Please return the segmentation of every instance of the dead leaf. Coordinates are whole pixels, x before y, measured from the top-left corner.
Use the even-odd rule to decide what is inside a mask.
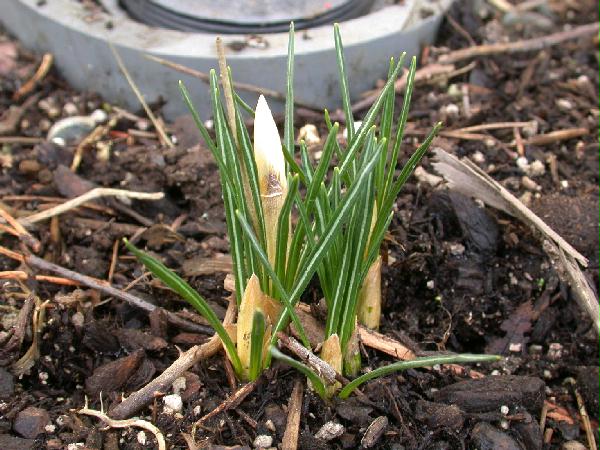
[[[213,257],[197,257],[189,259],[183,262],[182,267],[183,274],[187,277],[191,277],[203,275],[210,275],[219,272],[231,273],[233,270],[233,263],[230,255],[218,255]]]
[[[526,301],[519,306],[508,318],[504,320],[500,327],[507,334],[503,337],[493,339],[487,347],[486,352],[494,354],[502,354],[506,352],[511,344],[526,344],[530,339],[524,335],[531,331],[534,311],[531,301]]]

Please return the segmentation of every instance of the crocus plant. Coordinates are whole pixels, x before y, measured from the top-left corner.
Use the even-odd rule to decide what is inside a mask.
[[[221,74],[226,96],[225,108],[216,72],[209,72],[215,134],[213,139],[191,103],[187,89],[180,82],[180,89],[202,136],[218,165],[233,265],[238,316],[236,326],[224,327],[205,300],[182,279],[158,261],[126,241],[127,246],[151,272],[195,307],[212,325],[219,337],[236,373],[241,380],[255,380],[275,357],[298,369],[310,379],[315,390],[324,398],[338,393],[345,398],[364,381],[394,371],[440,363],[489,361],[496,357],[484,355],[453,355],[396,363],[362,375],[342,388],[339,384],[328,385],[312,370],[277,349],[277,333],[286,329],[291,321],[304,346],[310,349],[310,344],[294,308],[313,277],[317,274],[328,309],[321,357],[339,373],[354,377],[361,369],[356,330],[357,320],[372,328],[378,327],[381,310],[381,242],[393,216],[392,207],[398,193],[428,148],[440,124],[435,127],[400,171],[396,171],[414,78],[416,64],[413,58],[408,74],[402,109],[394,127],[395,82],[403,66],[404,55],[397,61],[391,60],[388,80],[358,129],[354,128],[341,38],[337,25],[334,32],[347,134],[346,143],[339,139],[339,124],[331,122],[325,110],[328,133],[319,162],[313,165],[306,145],[301,141],[296,151],[294,140],[293,104],[294,33],[292,24],[290,31],[283,144],[265,98],[261,95],[254,111],[233,91],[230,73]],[[245,113],[254,116],[254,134],[252,140],[245,124]]]

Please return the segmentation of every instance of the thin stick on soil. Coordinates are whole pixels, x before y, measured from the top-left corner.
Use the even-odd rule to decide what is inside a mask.
[[[531,122],[523,121],[518,122],[499,122],[487,123],[466,127],[448,131],[465,132],[471,132],[493,130],[511,128],[522,128],[526,127],[531,126]]]
[[[8,144],[35,145],[43,142],[46,140],[43,138],[34,137],[20,136],[0,136],[0,144]]]
[[[399,342],[387,336],[360,325],[358,327],[359,340],[365,345],[380,351],[401,360],[411,360],[417,358],[414,352]]]
[[[112,281],[114,274],[118,257],[118,251],[120,242],[121,241],[117,239],[113,244],[112,252],[111,257],[111,262],[109,268],[108,275],[107,279],[108,283],[112,283]]]
[[[288,336],[281,332],[277,334],[279,345],[284,347],[291,351],[310,367],[317,372],[317,375],[327,383],[333,386],[337,381],[344,385],[349,381],[337,373],[333,367],[314,354],[292,337]]]
[[[33,236],[14,218],[5,210],[0,206],[0,215],[15,231],[17,236],[37,254],[41,249],[41,245],[40,241]]]
[[[584,136],[589,134],[589,130],[586,128],[571,128],[567,129],[559,130],[554,131],[544,134],[533,136],[526,141],[527,144],[532,145],[547,145],[565,140],[572,139],[577,137]]]
[[[440,56],[439,63],[450,64],[480,56],[488,56],[500,54],[534,51],[557,45],[565,41],[598,34],[599,28],[599,22],[579,26],[569,30],[556,33],[536,38],[506,43],[480,45],[450,52],[450,53]]]
[[[576,380],[570,377],[565,380],[566,383],[570,384],[573,390],[577,403],[581,420],[586,433],[588,444],[588,449],[595,449],[597,448],[594,434],[588,413],[587,412],[583,398],[577,388]]]
[[[25,227],[30,226],[33,224],[64,213],[85,203],[98,198],[108,196],[120,196],[137,199],[146,200],[158,200],[164,197],[163,192],[149,193],[139,192],[108,188],[95,188],[62,204],[41,212],[28,216],[19,219],[19,222]]]
[[[54,58],[52,54],[48,53],[45,53],[42,58],[41,62],[33,76],[22,85],[13,95],[13,99],[14,101],[18,100],[22,97],[30,93],[35,87],[48,73],[53,63]]]
[[[296,450],[297,448],[302,407],[304,388],[304,384],[303,380],[297,380],[294,385],[293,391],[292,391],[288,405],[288,414],[285,432],[282,441],[282,450]]]
[[[102,411],[95,410],[88,408],[87,401],[87,397],[86,400],[85,407],[77,411],[78,414],[86,415],[98,418],[105,423],[108,427],[115,428],[126,428],[135,427],[144,429],[152,433],[157,441],[159,450],[166,450],[167,448],[163,434],[158,427],[147,421],[140,419],[114,420],[109,417]]]
[[[163,373],[142,388],[130,395],[122,402],[111,409],[110,413],[112,417],[119,418],[126,418],[131,416],[139,411],[153,401],[156,392],[163,392],[169,388],[175,380],[192,367],[198,362],[216,354],[222,347],[222,343],[220,339],[217,335],[213,335],[208,341],[200,346],[196,345],[180,355],[177,360],[170,365]],[[223,321],[224,325],[232,324],[235,318],[236,307],[235,300],[231,298]]]
[[[153,55],[148,54],[144,56],[148,59],[187,75],[197,78],[207,83],[209,82],[209,75],[205,73],[188,67]],[[237,90],[249,92],[263,95],[281,101],[285,101],[285,95],[277,91],[270,89],[261,87],[247,83],[234,81],[232,86]],[[295,100],[294,102],[296,106],[314,110],[314,107]]]
[[[174,145],[166,133],[163,127],[146,102],[141,92],[138,88],[125,65],[121,57],[112,43],[108,43],[110,48],[120,69],[124,75],[128,83],[144,109],[148,117],[153,124],[163,144],[170,148],[174,148]]]
[[[69,286],[81,286],[81,283],[70,279],[59,277],[43,275],[34,275],[33,278],[37,281],[42,281],[49,282],[55,284]],[[32,277],[31,276],[25,272],[16,270],[18,271],[4,271],[0,272],[0,279],[7,279],[26,280]]]
[[[24,262],[24,256],[21,254],[13,251],[5,247],[1,246],[0,247],[0,254],[5,256],[9,258],[20,262]]]
[[[202,417],[194,423],[193,430],[193,434],[195,434],[195,428],[201,425],[208,420],[213,417],[225,411],[238,406],[256,387],[258,381],[254,380],[256,381],[250,382],[243,386],[226,399],[217,407]]]
[[[95,289],[107,295],[123,300],[132,305],[148,313],[161,308],[129,293],[115,288],[103,280],[99,280],[73,271],[47,261],[34,255],[29,255],[24,257],[24,262],[30,266],[38,269],[55,273],[65,278],[73,280],[93,289]],[[174,313],[164,310],[169,323],[175,326],[185,330],[203,333],[212,332],[211,329],[205,326],[193,323],[181,318]]]

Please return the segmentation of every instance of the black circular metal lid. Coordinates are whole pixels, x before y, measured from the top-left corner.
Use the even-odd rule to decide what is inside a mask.
[[[290,21],[295,21],[295,29],[304,29],[338,21],[347,20],[365,13],[371,6],[373,0],[205,0],[120,0],[122,5],[133,18],[149,25],[159,27],[185,31],[224,33],[263,33],[287,31]]]

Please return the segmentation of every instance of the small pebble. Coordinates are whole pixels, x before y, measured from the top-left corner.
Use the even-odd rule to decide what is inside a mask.
[[[63,107],[63,109],[64,113],[68,116],[74,116],[78,114],[78,109],[76,105],[70,102],[67,102]]]
[[[137,442],[142,445],[146,445],[147,440],[146,433],[143,431],[139,431],[136,437],[137,438]]]
[[[30,160],[22,160],[19,164],[19,171],[23,174],[34,174],[38,173],[41,169],[41,165],[38,161],[29,159]]]
[[[13,427],[18,434],[26,438],[33,439],[39,435],[44,433],[46,425],[50,422],[50,418],[48,412],[44,409],[33,407],[28,407],[18,413],[15,419]]]
[[[183,407],[183,403],[180,395],[176,394],[171,394],[163,397],[163,401],[165,406],[165,411],[167,414],[172,413],[178,413],[182,411]]]
[[[257,435],[254,441],[253,442],[253,447],[259,449],[267,448],[271,447],[271,446],[273,442],[273,437],[269,435],[263,435],[265,434],[261,435]]]
[[[90,117],[98,124],[105,123],[108,119],[108,115],[105,110],[100,109],[96,109],[91,113]]]
[[[472,160],[477,163],[480,164],[484,164],[485,162],[485,157],[483,153],[479,151],[476,151],[472,156]]]
[[[451,243],[449,246],[449,251],[451,255],[455,256],[459,256],[465,253],[465,247],[463,244],[459,243]]]
[[[504,416],[508,415],[509,411],[510,411],[508,406],[506,405],[502,405],[500,409],[501,414],[505,415]]]
[[[513,353],[520,353],[522,350],[522,344],[520,343],[510,343],[509,347],[509,351]]]
[[[334,439],[342,435],[345,430],[344,426],[336,422],[330,421],[323,425],[315,435],[316,438],[325,441],[329,441]]]
[[[553,360],[551,361],[556,361],[562,358],[563,354],[563,346],[559,343],[551,343],[550,342],[549,347],[547,354],[548,359]]]
[[[556,100],[556,105],[560,110],[564,111],[568,111],[572,109],[573,109],[573,105],[571,101],[567,99],[561,98]]]
[[[148,131],[150,128],[150,121],[145,119],[140,119],[135,123],[135,127],[140,130],[143,131]]]
[[[312,124],[305,124],[299,131],[298,138],[298,142],[302,140],[306,143],[309,147],[320,143],[321,139],[319,135],[318,130],[316,126]]]
[[[448,118],[456,118],[460,115],[460,110],[458,106],[454,103],[450,103],[450,104],[442,106],[440,109],[440,113],[443,117]]]

